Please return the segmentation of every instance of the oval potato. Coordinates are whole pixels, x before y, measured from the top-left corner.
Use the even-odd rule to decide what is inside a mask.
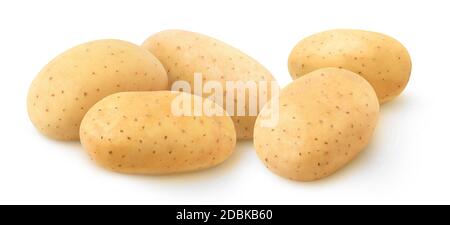
[[[61,140],[79,140],[79,125],[84,115],[91,106],[104,97],[113,93],[124,91],[138,91],[165,90],[168,86],[167,75],[162,65],[152,54],[136,45],[120,40],[98,40],[79,45],[59,55],[43,68],[32,83],[28,93],[27,104],[29,117],[37,129],[48,137]]]
[[[114,171],[126,173],[151,174],[162,174],[198,170],[214,166],[222,162],[233,153],[236,142],[236,136],[233,124],[231,119],[221,107],[220,109],[224,116],[179,116],[172,114],[171,103],[178,96],[201,100],[191,105],[191,109],[206,102],[214,103],[206,98],[202,101],[201,97],[182,92],[160,91],[154,92],[124,92],[111,95],[101,100],[90,109],[81,123],[80,134],[82,146],[86,149],[92,159],[102,166]]]
[[[323,68],[310,73],[294,81],[282,90],[279,97],[279,120],[275,127],[261,127],[261,115],[256,121],[254,135],[254,143],[258,156],[269,169],[279,175],[293,180],[308,181],[319,179],[333,173],[346,164],[365,148],[371,138],[378,119],[379,105],[376,94],[370,84],[361,77],[350,71],[334,68]],[[269,109],[267,103],[260,115],[265,114]]]
[[[404,89],[408,83],[411,71],[411,60],[407,49],[398,41],[390,37],[380,33],[358,30],[348,30],[342,29],[322,32],[308,37],[299,42],[294,48],[289,56],[288,65],[291,76],[295,79],[315,70],[320,68],[331,67],[336,67],[346,69],[355,72],[362,76],[372,85],[376,92],[380,103],[386,102],[398,96]]]
[[[253,81],[257,82],[262,81],[275,81],[271,73],[255,60],[233,47],[216,39],[200,34],[192,32],[179,30],[167,30],[158,33],[150,37],[141,45],[156,56],[162,63],[167,71],[170,85],[175,81],[182,80],[187,81],[194,88],[194,73],[202,73],[205,82],[212,81],[219,81],[225,88],[225,81]],[[238,139],[248,139],[253,137],[253,129],[256,115],[249,115],[248,113],[244,116],[232,115],[236,130]],[[247,98],[245,108],[247,113],[249,109]],[[271,92],[266,92],[268,99]],[[206,93],[203,96],[205,97],[210,94]],[[227,105],[226,104],[225,98],[223,106]],[[237,94],[234,98],[237,99]]]

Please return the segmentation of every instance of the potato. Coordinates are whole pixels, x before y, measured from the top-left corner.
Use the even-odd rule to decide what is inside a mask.
[[[79,140],[79,125],[84,115],[91,106],[104,97],[116,92],[129,91],[139,91],[164,90],[168,88],[168,80],[167,75],[162,65],[152,54],[136,45],[120,40],[99,40],[79,45],[59,55],[43,68],[32,83],[28,93],[27,104],[29,117],[38,130],[48,137],[61,140]]]
[[[226,81],[253,81],[257,82],[262,81],[275,81],[271,73],[256,61],[239,50],[213,38],[200,34],[186,31],[176,30],[166,30],[149,37],[142,46],[147,49],[157,57],[162,63],[167,71],[170,85],[179,80],[187,81],[194,88],[194,73],[201,73],[205,82],[212,81],[220,82],[224,88]],[[234,122],[238,139],[247,139],[252,138],[254,124],[257,114],[253,115],[249,113],[248,98],[248,93],[247,93],[245,106],[246,114],[241,116],[230,113]],[[264,93],[268,99],[270,95],[270,88],[269,91]],[[204,98],[208,96],[208,93],[203,93]],[[236,94],[234,100],[238,99]],[[226,99],[225,102],[222,106],[226,105]],[[192,87],[191,92],[194,92]]]
[[[279,175],[293,180],[308,181],[319,179],[330,175],[349,162],[369,143],[378,119],[379,105],[376,94],[370,84],[361,77],[351,71],[335,68],[323,68],[305,75],[289,84],[280,92],[279,101],[279,122],[273,127],[261,125],[262,116],[269,108],[267,103],[262,110],[256,121],[254,135],[254,144],[259,157],[269,169]]]
[[[411,60],[408,52],[402,44],[396,40],[383,34],[373,32],[358,30],[330,30],[307,37],[296,45],[289,56],[288,65],[291,76],[295,79],[317,69],[327,67],[336,67],[350,70],[362,76],[372,85],[376,92],[380,103],[387,102],[400,94],[404,89],[408,83],[411,71]]]
[[[111,95],[101,100],[89,110],[82,121],[80,129],[80,138],[82,145],[93,159],[100,165],[114,171],[126,173],[149,174],[162,174],[198,170],[214,166],[222,162],[233,153],[236,142],[236,135],[232,121],[225,111],[221,107],[217,108],[224,115],[220,116],[186,116],[174,114],[171,105],[178,97],[187,98],[195,103],[190,105],[189,110],[206,103],[215,104],[211,101],[197,96],[182,92],[160,91],[152,92],[124,92]]]

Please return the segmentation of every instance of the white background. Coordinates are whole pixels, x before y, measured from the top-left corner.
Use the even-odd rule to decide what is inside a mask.
[[[427,1],[422,4],[411,1],[286,1],[172,1],[41,1],[0,1],[0,71],[2,82],[0,90],[1,109],[0,114],[0,203],[87,204],[95,203],[182,204],[337,204],[450,203],[450,123],[449,90],[450,38],[449,25],[450,17],[448,1]],[[333,176],[313,183],[294,182],[277,176],[266,169],[256,156],[251,142],[239,143],[232,157],[216,168],[193,173],[165,176],[138,176],[117,174],[98,167],[89,160],[79,143],[67,143],[50,140],[40,135],[31,124],[26,114],[26,93],[32,79],[49,60],[70,47],[88,41],[105,38],[123,39],[139,44],[152,33],[171,28],[190,30],[213,36],[242,50],[266,66],[283,86],[291,81],[287,68],[287,58],[294,45],[303,38],[316,32],[334,28],[356,28],[386,33],[401,41],[409,50],[413,61],[413,70],[410,82],[402,95],[393,101],[382,106],[380,122],[371,145],[359,157]]]

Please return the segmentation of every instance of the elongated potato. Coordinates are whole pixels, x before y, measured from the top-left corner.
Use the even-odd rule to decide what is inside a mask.
[[[189,82],[192,88],[191,91],[194,92],[194,73],[201,73],[203,77],[203,82],[214,81],[219,82],[225,90],[225,81],[253,81],[257,82],[262,81],[275,81],[269,71],[252,58],[233,47],[216,39],[200,34],[186,31],[176,30],[167,30],[156,34],[150,37],[141,45],[156,56],[162,63],[167,71],[170,83],[181,80]],[[235,125],[238,139],[247,139],[252,138],[254,124],[257,114],[251,115],[249,111],[248,99],[249,93],[247,92],[245,107],[246,113],[243,117],[236,114],[231,115]],[[270,97],[270,89],[265,94]],[[203,93],[204,98],[211,93]],[[235,103],[239,97],[235,95]],[[224,107],[227,101],[224,100]]]
[[[411,60],[407,49],[398,41],[390,37],[380,33],[358,30],[345,30],[332,30],[319,33],[306,38],[298,43],[290,53],[288,65],[291,76],[295,79],[319,68],[332,67],[336,67],[346,69],[355,72],[362,76],[372,85],[376,92],[380,103],[386,102],[398,96],[404,89],[408,83],[411,71]]]
[[[29,90],[27,102],[29,117],[38,130],[50,138],[65,140],[79,140],[79,125],[84,115],[91,106],[104,97],[113,93],[124,91],[138,91],[165,90],[168,86],[167,75],[161,63],[150,53],[133,44],[118,40],[99,40],[79,45],[61,54],[46,65],[33,81]]]
[[[178,98],[188,98],[192,103],[188,109],[193,109],[207,103],[215,104],[207,99],[203,100],[199,97],[187,93],[166,91],[156,91],[154,92],[124,92],[111,95],[101,100],[89,110],[82,121],[80,131],[81,143],[93,160],[103,167],[119,172],[145,174],[162,174],[198,170],[214,166],[222,162],[230,156],[234,149],[236,141],[236,136],[233,124],[231,119],[222,108],[217,108],[224,116],[186,116],[174,114],[172,110],[172,103]]]
[[[333,173],[353,159],[369,143],[378,120],[379,106],[376,94],[370,84],[361,77],[350,71],[334,68],[323,68],[305,75],[291,83],[281,91],[279,99],[279,123],[272,127],[262,126],[261,121],[265,118],[261,116],[271,109],[266,105],[262,110],[256,121],[254,135],[254,144],[259,157],[269,169],[279,175],[293,180],[308,181],[319,179],[327,176]]]

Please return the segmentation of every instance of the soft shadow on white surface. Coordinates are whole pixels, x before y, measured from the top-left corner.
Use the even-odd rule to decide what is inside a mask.
[[[392,113],[398,113],[400,114],[408,108],[414,105],[411,104],[418,104],[418,102],[413,100],[411,95],[400,95],[394,99],[381,105],[380,108],[380,120],[384,119],[383,118],[383,114]]]

